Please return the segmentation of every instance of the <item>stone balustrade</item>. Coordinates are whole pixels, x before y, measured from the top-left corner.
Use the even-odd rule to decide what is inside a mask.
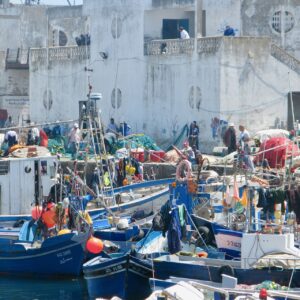
[[[296,58],[288,53],[288,52],[274,44],[272,44],[271,47],[271,55],[286,65],[291,69],[299,74],[300,74],[300,61]]]
[[[165,40],[153,40],[149,42],[145,43],[145,55],[151,56],[152,55],[172,55],[185,54],[189,54],[193,52],[195,48],[195,40],[193,39],[182,40],[178,39],[169,39]],[[199,38],[197,41],[197,53],[214,53],[218,51],[222,43],[222,37],[209,37],[207,38]]]
[[[74,60],[78,59],[81,60],[89,59],[90,57],[90,47],[88,46],[72,46],[70,47],[58,47],[48,48],[32,49],[30,50],[31,60],[34,62],[42,60],[47,60],[47,56],[49,60],[50,61]]]
[[[199,38],[197,42],[197,49],[198,53],[214,53],[218,51],[222,45],[223,37],[208,37],[206,38]]]
[[[194,50],[194,39],[188,39],[184,40],[178,39],[167,39],[165,40],[153,40],[147,43],[145,43],[145,55],[151,56],[156,55],[173,55],[188,54],[193,52]]]

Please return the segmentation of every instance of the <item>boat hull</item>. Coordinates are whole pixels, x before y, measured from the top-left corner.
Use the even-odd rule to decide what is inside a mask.
[[[85,254],[85,246],[88,236],[87,234],[81,234],[77,235],[72,233],[47,239],[40,248],[26,247],[30,244],[22,243],[11,243],[11,240],[7,239],[0,239],[0,273],[4,274],[33,275],[43,275],[52,276],[63,275],[76,276],[80,274]]]
[[[83,266],[84,278],[86,279],[89,296],[92,298],[100,297],[105,298],[110,298],[116,296],[121,298],[125,298],[125,289],[126,271],[128,259],[127,255],[102,261],[97,257],[88,262]]]
[[[190,279],[195,279],[208,281],[221,282],[222,278],[221,274],[227,274],[238,278],[238,284],[245,284],[249,285],[258,284],[266,280],[275,282],[281,285],[288,286],[293,272],[292,285],[294,287],[300,287],[300,270],[294,270],[294,274],[292,269],[282,270],[269,268],[263,269],[246,269],[230,267],[226,264],[226,261],[220,260],[219,266],[213,266],[185,263],[181,263],[169,261],[154,260],[153,265],[154,263],[155,277],[161,279],[167,279],[172,276],[175,277],[184,277]]]

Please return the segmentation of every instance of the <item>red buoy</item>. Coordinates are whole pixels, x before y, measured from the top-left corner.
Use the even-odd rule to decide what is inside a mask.
[[[103,250],[104,246],[102,240],[99,239],[92,236],[88,239],[86,246],[86,248],[89,252],[94,254],[98,254]]]
[[[31,215],[34,220],[36,220],[40,218],[42,213],[42,207],[40,206],[34,206],[31,210]]]

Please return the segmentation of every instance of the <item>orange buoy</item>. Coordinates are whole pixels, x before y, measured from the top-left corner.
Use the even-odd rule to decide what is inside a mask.
[[[54,203],[51,202],[47,204],[47,208],[46,211],[44,211],[42,215],[42,219],[44,223],[47,227],[47,228],[51,228],[55,226],[56,224],[56,207]]]
[[[36,220],[40,218],[42,214],[42,207],[40,206],[34,206],[31,210],[31,215],[34,220]]]
[[[92,236],[91,236],[88,240],[86,244],[86,248],[89,252],[94,254],[98,254],[103,250],[104,246],[102,240],[99,239]]]
[[[204,251],[200,251],[202,252],[197,253],[197,256],[201,258],[207,258],[208,257],[208,253]]]

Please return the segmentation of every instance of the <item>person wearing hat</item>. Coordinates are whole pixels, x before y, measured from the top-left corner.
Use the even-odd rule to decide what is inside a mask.
[[[234,123],[229,123],[228,126],[227,130],[225,132],[223,140],[224,144],[228,149],[228,154],[229,154],[237,150],[237,146],[236,133],[234,126]]]
[[[74,160],[77,159],[77,153],[79,148],[79,144],[81,140],[81,133],[79,128],[78,123],[74,123],[73,127],[70,132],[68,138],[69,136],[69,147],[72,155],[72,159]]]

